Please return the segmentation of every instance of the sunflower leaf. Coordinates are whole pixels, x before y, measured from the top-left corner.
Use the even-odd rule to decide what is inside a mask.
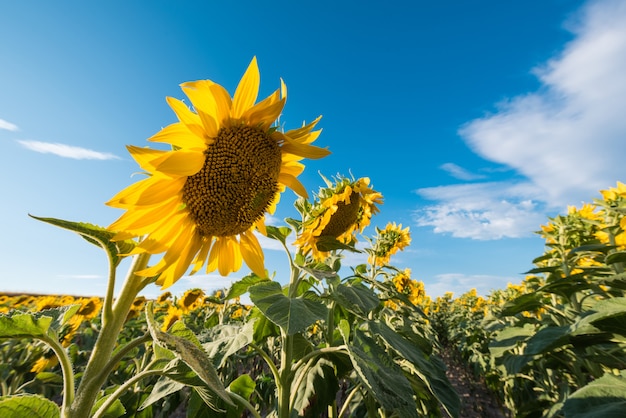
[[[146,306],[146,319],[150,333],[154,339],[155,343],[170,350],[181,360],[203,381],[207,388],[217,395],[225,402],[229,405],[233,405],[208,355],[202,348],[198,347],[197,339],[191,340],[180,336],[162,332],[152,313],[153,302],[149,302]]]
[[[78,234],[88,242],[101,248],[106,251],[110,258],[112,264],[116,267],[120,262],[123,257],[121,254],[127,254],[133,249],[136,244],[133,240],[115,241],[110,241],[116,233],[99,226],[87,223],[76,222],[52,218],[39,217],[29,214],[29,216],[40,221],[45,222],[58,227],[72,231]]]
[[[267,225],[266,227],[267,235],[268,237],[281,241],[283,244],[286,243],[286,239],[289,235],[291,233],[291,229],[288,227],[282,226],[284,227],[278,227]]]
[[[278,326],[290,335],[303,331],[318,320],[326,319],[328,310],[324,304],[318,301],[300,297],[289,297],[283,294],[281,286],[279,283],[272,281],[257,284],[249,288],[251,300],[267,318]]]
[[[31,313],[27,313],[19,311],[11,311],[8,315],[0,314],[0,338],[5,337],[15,338],[26,337],[36,337],[49,336],[54,337],[55,335],[72,315],[73,316],[80,307],[80,305],[69,305],[67,306],[44,310],[39,312]]]
[[[0,397],[0,416],[5,417],[19,417],[42,418],[53,418],[60,417],[60,409],[55,403],[39,395],[16,395],[12,396]]]

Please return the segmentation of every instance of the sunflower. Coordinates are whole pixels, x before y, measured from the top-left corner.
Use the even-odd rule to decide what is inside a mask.
[[[356,241],[355,232],[362,232],[365,227],[369,225],[371,217],[379,211],[377,204],[382,204],[382,195],[369,187],[370,178],[361,178],[357,180],[352,180],[345,178],[338,178],[334,184],[325,179],[327,187],[321,189],[316,200],[304,216],[303,230],[300,236],[296,239],[295,243],[306,256],[310,251],[315,260],[322,261],[328,254],[324,246],[326,242],[334,240],[347,244]]]
[[[390,257],[398,251],[401,251],[411,243],[411,239],[409,231],[409,226],[402,230],[402,224],[398,225],[395,223],[388,223],[384,230],[377,229],[377,239],[369,259],[369,263],[381,265],[390,263],[389,262]]]
[[[179,121],[164,128],[148,140],[172,145],[172,151],[166,151],[129,146],[130,153],[149,176],[121,191],[106,204],[127,211],[108,228],[116,233],[114,240],[144,237],[131,254],[165,254],[157,264],[136,273],[146,277],[158,276],[156,283],[165,288],[173,284],[193,265],[192,274],[200,270],[206,262],[206,273],[216,270],[223,276],[240,269],[243,260],[256,275],[266,276],[263,252],[253,230],[265,231],[264,217],[266,212],[273,213],[280,194],[288,187],[301,196],[306,196],[306,190],[296,178],[304,169],[302,158],[320,158],[329,154],[328,150],[312,146],[321,131],[312,131],[320,118],[298,129],[282,132],[272,126],[282,112],[286,99],[286,88],[282,80],[280,89],[256,104],[260,80],[257,59],[253,57],[232,98],[222,86],[209,80],[182,83],[181,87],[193,106],[190,110],[181,100],[166,98]]]

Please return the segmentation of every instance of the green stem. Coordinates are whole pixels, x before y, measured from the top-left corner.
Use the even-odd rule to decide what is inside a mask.
[[[106,378],[115,367],[123,358],[129,351],[143,343],[151,340],[151,336],[148,332],[146,334],[131,341],[124,346],[116,352],[106,364],[99,372],[99,378]]]
[[[55,339],[45,335],[40,337],[54,352],[58,358],[61,367],[63,378],[63,399],[61,409],[63,415],[71,416],[68,414],[70,406],[74,400],[75,392],[75,383],[72,365],[71,361],[64,347]]]
[[[102,324],[103,326],[109,322],[112,318],[113,313],[112,308],[114,296],[114,292],[116,277],[116,267],[113,261],[112,256],[109,251],[106,251],[108,259],[109,265],[109,276],[107,286],[107,291],[103,302],[102,315]]]
[[[116,344],[119,333],[125,322],[133,302],[138,294],[151,280],[135,275],[137,271],[144,269],[148,263],[150,255],[145,253],[135,256],[119,295],[112,308],[110,321],[103,325],[97,339],[82,378],[74,401],[70,407],[69,413],[62,418],[77,417],[86,417],[90,415],[97,396],[108,375],[100,372],[108,363]]]
[[[114,403],[117,399],[133,385],[137,382],[147,377],[155,375],[162,375],[164,371],[160,370],[144,370],[131,378],[123,384],[116,389],[106,400],[95,413],[92,418],[99,418],[103,417],[106,412]],[[153,362],[153,364],[157,362]]]
[[[280,379],[280,373],[273,361],[272,359],[262,348],[257,345],[251,342],[250,347],[251,347],[263,358],[270,369],[276,382],[278,383]]]
[[[293,380],[293,372],[291,366],[293,358],[293,335],[289,335],[285,332],[281,330],[282,341],[281,350],[281,366],[279,380],[277,383],[278,397],[278,414],[279,418],[289,418],[291,413],[290,405],[291,389],[291,384]]]
[[[353,389],[346,399],[345,400],[343,405],[337,416],[340,417],[345,413],[349,411],[349,405],[352,400],[356,394],[361,390],[362,384],[358,383]]]
[[[253,405],[244,398],[241,396],[227,389],[229,396],[235,401],[239,403],[247,409],[256,418],[261,418],[261,416],[257,410],[255,409]]]

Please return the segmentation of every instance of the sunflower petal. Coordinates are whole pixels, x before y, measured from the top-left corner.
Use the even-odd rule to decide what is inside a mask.
[[[260,82],[260,77],[256,57],[254,57],[249,65],[236,90],[233,100],[233,106],[231,116],[235,119],[240,119],[248,109],[252,107],[257,99]]]
[[[246,231],[240,235],[240,246],[242,257],[246,264],[257,276],[262,277],[266,276],[264,264],[264,255],[261,247],[255,235],[250,231]]]
[[[152,161],[161,157],[170,151],[157,150],[144,147],[140,147],[129,145],[126,147],[133,158],[138,163],[141,168],[151,173],[155,171],[155,166]]]
[[[200,137],[194,134],[182,123],[178,122],[167,126],[157,133],[148,139],[148,141],[155,142],[168,143],[175,147],[187,149],[195,149],[204,150],[206,147],[204,140]]]
[[[205,138],[205,133],[199,116],[190,110],[185,103],[177,99],[170,97],[165,98],[172,109],[176,114],[180,122],[184,124],[191,132],[201,138]]]
[[[306,190],[302,184],[295,176],[285,173],[281,172],[278,177],[278,181],[292,189],[294,192],[303,197],[307,198],[308,194]]]
[[[195,150],[182,150],[171,151],[164,155],[152,161],[158,171],[171,177],[190,176],[196,174],[203,167],[205,160],[204,154]]]
[[[313,159],[317,159],[325,157],[329,155],[330,151],[327,149],[309,145],[307,144],[300,144],[293,142],[288,142],[283,144],[281,148],[282,152],[286,153],[290,153],[305,158]]]

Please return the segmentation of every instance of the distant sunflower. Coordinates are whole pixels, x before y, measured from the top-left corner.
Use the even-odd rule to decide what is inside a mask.
[[[305,216],[302,233],[295,242],[304,254],[311,252],[314,259],[321,261],[329,254],[323,245],[328,241],[335,240],[345,244],[356,241],[355,232],[362,232],[365,227],[369,225],[371,217],[379,211],[377,204],[382,204],[382,195],[369,187],[370,178],[361,178],[357,180],[352,180],[345,178],[339,178],[334,184],[325,179],[328,187],[321,189],[309,212]]]
[[[377,227],[377,239],[369,259],[370,263],[379,265],[388,264],[390,257],[399,251],[401,251],[411,243],[409,227],[402,229],[402,224],[398,225],[395,223],[388,223],[384,230],[379,230]]]
[[[115,240],[144,237],[131,253],[165,254],[157,264],[136,274],[148,277],[159,275],[156,283],[165,288],[173,284],[193,265],[192,275],[206,263],[206,273],[217,270],[224,276],[241,268],[242,259],[255,274],[265,277],[264,256],[253,230],[265,231],[264,217],[266,212],[273,213],[280,194],[287,186],[302,196],[306,196],[306,190],[296,178],[304,169],[302,158],[320,158],[330,154],[327,150],[310,145],[322,131],[312,131],[320,118],[307,125],[283,133],[272,126],[282,112],[286,99],[286,88],[282,80],[280,89],[256,104],[260,80],[256,58],[252,59],[232,98],[223,87],[209,80],[182,83],[181,87],[193,106],[192,111],[180,100],[168,97],[167,101],[180,121],[168,126],[148,140],[172,144],[173,150],[165,151],[129,146],[130,154],[150,176],[121,191],[107,204],[127,211],[108,228],[116,233]]]

